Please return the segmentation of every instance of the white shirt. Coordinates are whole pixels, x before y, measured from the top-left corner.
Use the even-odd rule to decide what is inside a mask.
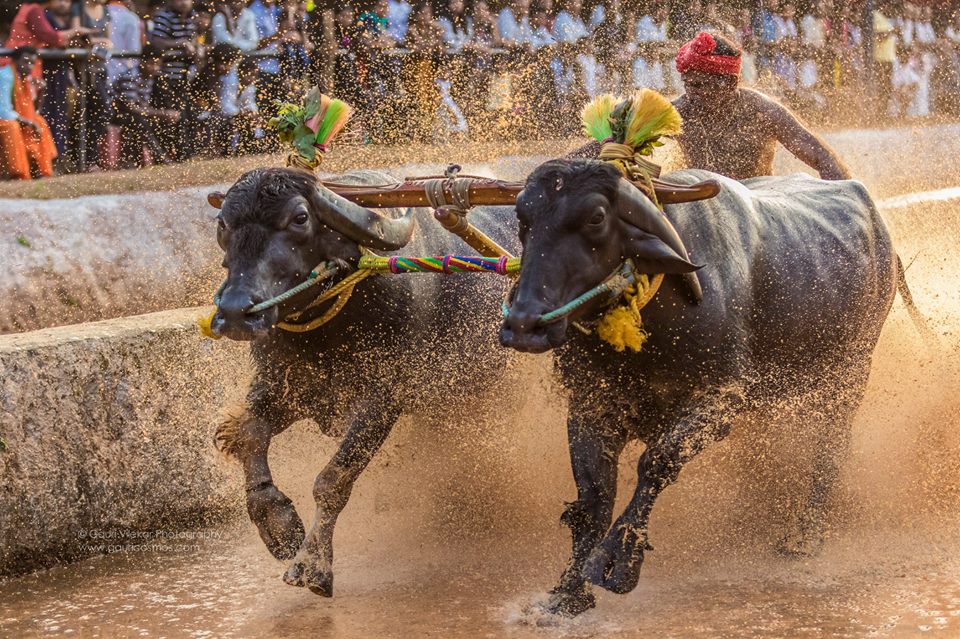
[[[804,44],[817,48],[822,48],[825,43],[824,21],[814,15],[808,14],[802,18],[801,27],[803,34],[803,40]]]
[[[567,43],[574,43],[591,35],[582,19],[574,16],[565,10],[558,14],[554,23],[552,33],[554,37],[558,42]]]
[[[408,28],[409,16],[412,11],[412,7],[410,3],[405,0],[388,0],[387,17],[387,27],[386,31],[389,37],[398,43],[402,43],[405,39]]]
[[[247,52],[255,50],[259,43],[259,35],[257,29],[255,14],[245,9],[236,19],[233,32],[228,27],[227,20],[224,14],[219,12],[212,18],[211,27],[214,44],[226,43],[236,47],[242,51]]]
[[[437,20],[443,31],[443,40],[453,51],[460,51],[463,47],[474,39],[474,29],[472,17],[466,17],[465,22],[466,27],[455,27],[452,20],[447,17],[442,17]]]
[[[505,7],[498,15],[497,20],[497,26],[503,41],[508,44],[532,44],[533,29],[530,27],[529,16],[524,16],[518,21],[509,7]]]
[[[933,44],[936,40],[936,35],[933,27],[930,22],[918,22],[915,26],[915,36],[918,41],[927,44]]]
[[[637,40],[641,42],[662,42],[667,40],[667,23],[657,25],[654,19],[651,15],[645,15],[637,21],[636,34]]]

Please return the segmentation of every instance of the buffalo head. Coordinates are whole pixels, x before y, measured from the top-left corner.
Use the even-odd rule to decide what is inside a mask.
[[[322,186],[312,174],[298,169],[255,169],[243,175],[225,194],[211,193],[207,200],[219,209],[217,239],[225,254],[223,264],[228,274],[211,327],[213,332],[235,339],[248,340],[266,332],[283,317],[301,308],[318,293],[315,287],[278,305],[258,313],[248,313],[250,308],[303,282],[314,267],[324,262],[333,262],[346,269],[356,266],[362,246],[383,250],[397,250],[410,241],[414,226],[412,211],[402,218],[390,219],[350,202]]]
[[[523,251],[520,277],[512,294],[511,308],[501,327],[500,338],[502,344],[522,351],[543,352],[564,343],[569,322],[597,312],[603,303],[602,299],[581,308],[568,318],[545,326],[538,324],[541,316],[566,304],[602,282],[627,258],[631,258],[639,271],[645,273],[687,273],[699,268],[689,262],[683,243],[668,220],[645,195],[624,179],[613,166],[594,160],[554,160],[541,165],[528,177],[524,189],[518,196],[516,208]]]

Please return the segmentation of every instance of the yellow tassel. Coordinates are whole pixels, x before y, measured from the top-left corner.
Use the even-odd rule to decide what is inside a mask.
[[[597,332],[599,337],[613,346],[617,352],[622,352],[627,347],[634,352],[640,352],[649,334],[642,328],[639,315],[629,306],[619,305],[604,314],[597,327]]]
[[[209,316],[202,316],[196,319],[196,323],[200,333],[203,337],[216,340],[220,339],[220,336],[213,333],[211,327],[212,321],[216,312],[216,308]]]
[[[611,121],[610,117],[619,99],[610,94],[603,94],[588,103],[581,111],[581,120],[583,124],[585,133],[598,141],[602,141],[612,136]]]
[[[627,117],[627,122],[624,143],[639,149],[649,140],[660,137],[679,134],[682,130],[682,119],[677,111],[670,101],[654,90],[644,88],[637,91],[629,98],[631,104]]]

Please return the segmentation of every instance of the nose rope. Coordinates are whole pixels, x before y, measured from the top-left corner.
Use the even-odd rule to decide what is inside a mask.
[[[311,330],[327,322],[343,308],[353,291],[353,287],[372,273],[365,270],[358,270],[331,287],[315,299],[305,308],[290,315],[276,325],[282,329],[295,332]],[[316,285],[334,277],[339,270],[333,262],[322,262],[312,270],[305,281],[269,299],[254,305],[244,311],[247,314],[254,314],[278,305]],[[205,337],[213,339],[221,338],[212,331],[212,321],[219,309],[223,292],[227,286],[224,280],[214,296],[214,309],[209,316],[198,318],[197,324],[201,334]],[[302,313],[338,295],[340,296],[332,309],[319,318],[303,325],[285,321],[298,319]]]
[[[575,312],[600,296],[607,295],[609,301],[613,301],[621,296],[632,286],[636,284],[637,279],[632,260],[627,259],[611,275],[598,285],[558,308],[543,314],[537,319],[536,326],[545,326],[567,318]],[[510,309],[507,300],[503,301],[501,311],[505,320],[509,315]]]

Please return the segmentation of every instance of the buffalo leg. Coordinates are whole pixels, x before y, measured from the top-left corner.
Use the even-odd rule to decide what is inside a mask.
[[[575,616],[594,606],[595,599],[583,575],[583,566],[590,552],[600,540],[610,525],[616,493],[617,463],[628,438],[620,428],[605,428],[589,422],[587,417],[574,414],[573,407],[568,422],[568,441],[572,467],[578,495],[576,501],[568,504],[560,520],[572,530],[572,556],[557,586],[551,591],[547,606],[550,613]]]
[[[244,474],[247,510],[251,520],[257,527],[261,538],[272,555],[277,559],[288,560],[294,556],[304,537],[304,526],[291,500],[274,485],[268,462],[269,445],[274,436],[286,430],[299,417],[278,406],[271,405],[269,410],[264,408],[265,396],[256,384],[248,397],[249,404],[239,410],[227,412],[216,430],[215,445],[223,452],[234,457],[240,462]]]
[[[794,556],[808,556],[817,552],[824,542],[825,528],[824,520],[828,500],[839,477],[842,466],[849,452],[852,423],[865,394],[869,372],[869,357],[865,366],[830,377],[826,377],[820,390],[815,393],[809,405],[802,416],[803,422],[815,436],[815,454],[811,490],[807,505],[799,514],[796,530],[784,537],[779,544],[779,551],[783,554]]]
[[[316,594],[329,597],[333,595],[333,532],[338,517],[349,499],[354,483],[386,439],[400,413],[399,404],[391,403],[369,405],[360,410],[348,430],[335,454],[315,480],[313,492],[317,507],[314,522],[283,578],[286,583],[297,586],[305,586]]]
[[[726,436],[742,402],[742,397],[735,393],[702,399],[690,410],[683,413],[684,417],[648,447],[641,456],[638,465],[638,485],[630,503],[600,543],[592,551],[584,568],[584,574],[589,581],[613,592],[622,594],[631,591],[637,584],[645,550],[649,550],[647,531],[650,513],[657,497],[664,488],[675,481],[682,467],[709,444]]]

